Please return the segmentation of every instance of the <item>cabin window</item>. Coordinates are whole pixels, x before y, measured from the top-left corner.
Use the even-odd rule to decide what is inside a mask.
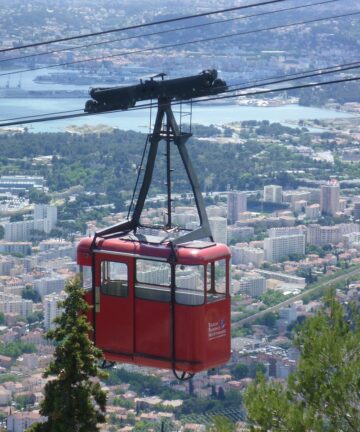
[[[86,290],[91,290],[92,288],[92,267],[90,266],[81,266],[80,269],[80,274],[82,287]]]
[[[137,298],[148,300],[166,302],[170,302],[171,298],[170,284],[171,282],[171,268],[168,263],[159,261],[138,259],[136,262],[136,276],[135,293]]]
[[[207,264],[207,301],[211,302],[223,299],[226,295],[226,289],[227,279],[226,275],[227,271],[227,265],[226,260],[222,260],[214,262]]]
[[[126,264],[117,262],[109,261],[102,261],[101,266],[101,290],[102,294],[119,297],[128,297],[128,269]]]
[[[203,266],[190,266],[178,265],[176,267],[175,286],[176,284],[175,295],[176,303],[186,305],[202,305],[204,302],[204,275],[205,271]]]

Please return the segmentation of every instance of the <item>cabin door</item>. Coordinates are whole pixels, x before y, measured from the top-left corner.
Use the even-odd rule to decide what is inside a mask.
[[[96,264],[95,281],[95,345],[105,352],[116,354],[132,356],[134,347],[134,321],[133,264],[134,260],[132,258],[115,255],[98,253],[95,260]]]

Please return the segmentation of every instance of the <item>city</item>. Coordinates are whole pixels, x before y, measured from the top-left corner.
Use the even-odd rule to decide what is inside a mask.
[[[187,147],[197,173],[214,242],[230,248],[231,356],[226,364],[197,374],[189,381],[176,380],[171,370],[116,363],[99,382],[106,393],[106,422],[97,427],[103,432],[126,431],[250,431],[248,398],[256,385],[288,386],[301,363],[298,335],[304,325],[329,310],[328,295],[341,305],[350,328],[353,310],[360,303],[360,123],[358,115],[360,108],[358,77],[355,70],[338,71],[339,67],[356,64],[359,52],[356,2],[338,0],[311,8],[289,0],[289,11],[279,13],[273,4],[253,15],[231,15],[230,21],[214,28],[215,15],[193,22],[193,29],[174,36],[171,24],[144,40],[139,33],[116,33],[114,44],[100,38],[76,51],[64,40],[45,56],[38,47],[20,54],[6,50],[42,41],[111,29],[177,16],[187,8],[193,14],[234,6],[230,1],[210,2],[125,2],[119,9],[107,0],[99,2],[70,0],[58,5],[42,0],[27,3],[7,1],[0,18],[1,49],[0,109],[3,119],[0,123],[0,244],[0,431],[24,432],[34,424],[47,422],[47,417],[41,414],[45,385],[55,378],[43,373],[53,361],[57,345],[45,335],[58,327],[53,320],[65,313],[59,302],[66,300],[65,286],[80,273],[84,289],[95,285],[77,259],[77,247],[82,238],[92,236],[100,230],[128,219],[138,183],[145,170],[142,165],[146,150],[147,134],[154,125],[154,112],[142,112],[133,118],[131,110],[113,114],[103,121],[96,118],[62,120],[60,129],[45,119],[42,130],[31,124],[31,118],[83,110],[89,86],[128,86],[162,72],[170,74],[169,79],[215,68],[231,88],[243,80],[255,94],[234,93],[232,99],[187,104],[173,110],[182,130],[193,134]],[[191,190],[178,156],[172,156],[172,224],[189,232],[198,228],[200,221]],[[155,166],[152,185],[140,219],[143,226],[164,226],[168,218],[166,156]],[[152,301],[142,284],[158,287],[158,298],[170,304],[171,271],[169,264],[138,261],[134,282],[136,297]],[[188,264],[177,269],[176,282],[183,304],[194,306],[205,303],[208,273]],[[280,91],[267,81],[272,77],[285,77],[285,83],[307,70],[321,73],[331,66],[339,84]],[[225,268],[218,264],[216,276],[220,297],[227,283]],[[212,43],[193,45],[191,40],[206,35],[214,37]],[[240,30],[245,37],[222,39],[222,32]],[[181,44],[173,50],[158,48],[165,44]],[[302,21],[316,21],[292,27],[300,14]],[[274,27],[270,37],[259,28]],[[114,269],[121,280],[124,268]],[[147,234],[158,234],[157,230],[144,228]],[[299,84],[312,85],[306,76]],[[319,76],[318,85],[331,78]],[[166,155],[166,147],[161,144],[159,153]],[[356,425],[340,430],[355,431]],[[145,49],[133,56],[127,52]],[[17,124],[1,126],[8,121]],[[226,425],[217,428],[217,421]]]

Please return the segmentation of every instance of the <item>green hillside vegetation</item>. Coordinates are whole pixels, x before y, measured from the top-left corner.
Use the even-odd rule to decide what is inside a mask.
[[[324,308],[313,317],[306,320],[298,329],[293,344],[299,349],[301,357],[294,373],[290,375],[285,386],[277,382],[271,382],[267,383],[262,375],[258,375],[257,381],[248,387],[244,399],[248,414],[248,419],[252,426],[250,430],[276,432],[284,431],[291,432],[340,432],[356,432],[360,430],[360,358],[359,354],[360,338],[360,313],[356,305],[350,305],[345,308],[332,297],[328,297]]]
[[[98,193],[106,193],[112,196],[121,193],[130,194],[135,183],[136,175],[136,167],[140,162],[146,135],[129,131],[115,131],[109,134],[80,136],[63,133],[56,133],[0,135],[0,144],[3,152],[0,161],[0,175],[11,172],[16,175],[22,173],[42,175],[46,177],[51,192],[64,190],[73,186],[82,185],[85,189]],[[278,143],[275,138],[282,134],[286,134],[288,143],[305,143],[308,139],[302,130],[289,128],[267,122],[244,122],[245,128],[240,134],[245,142],[241,144],[220,144],[193,139],[189,141],[188,148],[199,176],[202,190],[226,190],[227,183],[238,189],[257,189],[267,183],[277,183],[286,186],[296,186],[297,182],[294,176],[285,171],[311,168],[315,179],[324,169],[331,168],[326,163],[315,161],[305,156],[295,154]],[[173,160],[175,182],[179,183],[177,187],[178,192],[188,191],[189,187],[185,179],[185,172],[180,169],[180,159],[176,156]],[[156,177],[157,171],[163,172],[164,160],[160,160],[154,175],[155,186],[154,193],[162,189],[162,179]],[[41,155],[53,155],[51,165],[33,163],[32,158]],[[204,135],[219,132],[215,127],[197,127]],[[260,135],[275,142],[261,142]],[[32,197],[37,200],[44,197]],[[225,165],[227,170],[222,170]]]

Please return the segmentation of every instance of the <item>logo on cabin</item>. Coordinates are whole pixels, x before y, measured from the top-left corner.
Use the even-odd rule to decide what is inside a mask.
[[[226,328],[226,323],[224,319],[220,319],[220,320],[213,322],[209,322],[208,325],[208,336],[209,340],[213,340],[221,338],[226,336],[227,333]]]

